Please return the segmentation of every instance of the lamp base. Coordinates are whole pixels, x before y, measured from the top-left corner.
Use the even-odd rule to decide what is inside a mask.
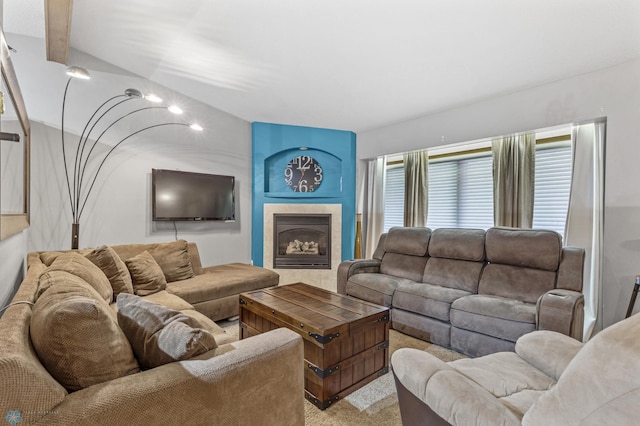
[[[79,223],[72,223],[71,248],[72,250],[77,249],[78,249],[79,243]]]

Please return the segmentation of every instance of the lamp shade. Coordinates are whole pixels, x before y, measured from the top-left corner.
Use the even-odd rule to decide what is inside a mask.
[[[127,96],[131,97],[142,98],[144,97],[141,91],[131,88],[129,88],[125,90],[124,94]]]
[[[89,79],[91,78],[89,73],[85,68],[77,66],[69,66],[66,70],[66,74],[71,77],[75,78],[84,79]]]

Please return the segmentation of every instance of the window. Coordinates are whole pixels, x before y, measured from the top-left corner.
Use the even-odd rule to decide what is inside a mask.
[[[490,151],[471,154],[456,153],[429,160],[429,203],[427,221],[427,226],[433,229],[446,227],[455,228],[478,228],[487,229],[494,226],[493,209],[493,161]],[[563,235],[568,207],[571,179],[571,167],[572,157],[569,136],[562,136],[560,141],[538,143],[536,148],[535,182],[533,228],[553,230]],[[387,165],[385,191],[384,233],[394,226],[403,226],[404,206],[404,169],[401,161]]]
[[[572,156],[570,142],[559,143],[539,144],[536,148],[535,181],[533,228],[549,229],[558,232],[564,236],[564,230],[568,208],[570,191],[571,179]]]
[[[490,152],[468,158],[456,156],[430,162],[429,167],[429,203],[427,221],[427,226],[433,229],[446,227],[455,228],[481,228],[486,229],[493,226],[493,192],[492,159]]]

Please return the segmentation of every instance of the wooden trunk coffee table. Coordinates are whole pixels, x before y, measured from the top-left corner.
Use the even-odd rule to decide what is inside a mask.
[[[307,399],[323,410],[339,399],[358,389],[378,377],[388,372],[389,351],[389,308],[362,301],[302,283],[296,283],[248,292],[240,294],[240,339],[245,338],[281,327],[286,327],[300,334],[304,340],[305,395]]]

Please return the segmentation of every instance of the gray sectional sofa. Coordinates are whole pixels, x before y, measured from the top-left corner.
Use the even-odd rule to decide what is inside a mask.
[[[405,333],[474,357],[502,351],[513,351],[518,337],[535,330],[555,331],[582,340],[584,299],[582,293],[584,258],[584,249],[562,246],[561,236],[554,231],[509,228],[473,229],[435,229],[397,226],[382,236],[372,259],[344,261],[338,268],[338,292],[391,308],[392,328]]]

